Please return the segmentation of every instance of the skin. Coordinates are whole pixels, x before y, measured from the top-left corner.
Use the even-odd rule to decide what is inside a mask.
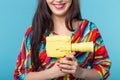
[[[75,77],[77,78],[81,78],[87,80],[98,80],[100,79],[98,73],[97,74],[96,70],[92,69],[88,70],[88,69],[81,68],[78,64],[78,62],[76,58],[74,56],[75,53],[74,52],[70,54],[65,56],[65,57],[58,60],[52,68],[39,72],[32,72],[28,73],[28,74],[25,79],[26,80],[47,80],[59,77],[64,76],[67,74],[71,74]],[[72,4],[72,0],[46,0],[46,2],[48,5],[53,14],[52,14],[54,25],[54,30],[52,30],[56,32],[60,35],[70,35],[72,32],[67,29],[65,25],[65,18],[66,14],[69,9],[69,8]],[[75,28],[74,26],[78,26],[81,22],[79,21],[77,21],[73,23],[73,29],[74,28]],[[57,4],[57,8],[56,9],[55,4]],[[64,7],[63,5],[64,3]],[[62,9],[61,7],[62,5]]]
[[[60,70],[61,71],[65,73],[71,74],[75,77],[77,78],[81,78],[87,80],[100,80],[99,77],[98,73],[93,69],[88,70],[88,69],[81,68],[78,63],[77,59],[74,57],[75,53],[74,52],[70,54],[65,56],[65,57],[58,61],[59,64],[56,66],[59,66]]]

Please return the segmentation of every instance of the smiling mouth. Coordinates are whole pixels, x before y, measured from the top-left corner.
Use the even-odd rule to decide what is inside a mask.
[[[56,9],[63,9],[65,5],[66,4],[53,4]]]

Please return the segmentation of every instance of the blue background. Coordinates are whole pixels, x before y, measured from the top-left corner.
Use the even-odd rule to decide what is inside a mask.
[[[13,72],[15,68],[15,64],[20,50],[21,44],[26,28],[30,25],[31,25],[32,19],[36,6],[36,4],[37,0],[0,0],[0,80],[13,80]],[[119,2],[120,4],[120,0],[81,0],[81,4],[82,14],[83,18],[87,19],[95,23],[98,27],[102,35],[110,56],[112,61],[111,74],[111,75],[108,80],[120,80],[119,74],[120,70],[120,47],[120,7]]]

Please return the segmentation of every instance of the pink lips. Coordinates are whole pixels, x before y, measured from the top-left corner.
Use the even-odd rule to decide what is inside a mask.
[[[65,4],[54,4],[54,7],[57,9],[62,9],[63,8]]]

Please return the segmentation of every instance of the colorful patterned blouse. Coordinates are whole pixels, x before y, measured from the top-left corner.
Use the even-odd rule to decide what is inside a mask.
[[[110,60],[106,49],[101,36],[99,31],[95,24],[87,20],[82,20],[82,22],[73,32],[70,36],[72,40],[72,43],[87,42],[93,41],[95,45],[95,51],[94,53],[88,52],[83,52],[85,53],[80,52],[76,52],[76,57],[80,66],[81,67],[89,69],[94,69],[99,73],[100,79],[101,80],[105,80],[109,75],[110,68],[111,62]],[[31,48],[30,43],[31,35],[30,35],[32,27],[29,27],[26,32],[25,36],[23,40],[21,50],[17,60],[15,72],[14,70],[14,79],[17,80],[25,80],[25,78],[28,73],[33,71],[33,69],[31,65]],[[51,58],[46,55],[46,43],[45,39],[46,39],[44,35],[43,34],[44,38],[41,42],[40,52],[39,54],[39,58],[41,62],[42,68],[40,67],[38,71],[41,71],[49,68],[53,66],[57,59],[55,58]],[[55,80],[79,80],[75,78],[70,74],[67,75],[56,79],[52,79]],[[51,32],[49,36],[53,35],[51,36],[58,35],[53,32]]]

